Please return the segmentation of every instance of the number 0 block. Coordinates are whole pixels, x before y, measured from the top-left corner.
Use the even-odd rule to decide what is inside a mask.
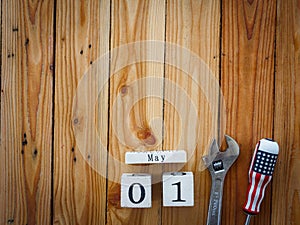
[[[123,173],[121,179],[121,207],[132,208],[150,208],[151,206],[151,175],[149,174],[137,174]]]
[[[169,172],[163,174],[163,206],[175,206],[179,207],[184,206],[194,206],[194,184],[193,173],[191,172]]]

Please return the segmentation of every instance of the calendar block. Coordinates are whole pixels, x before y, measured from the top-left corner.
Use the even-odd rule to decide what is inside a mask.
[[[175,150],[167,151],[169,150],[165,150],[163,151],[157,151],[137,152],[126,152],[125,157],[125,163],[128,164],[143,164],[172,163],[185,163],[187,162],[187,158],[186,151],[182,150]]]
[[[163,174],[163,206],[167,206],[165,207],[172,206],[176,207],[189,206],[194,206],[194,184],[193,173],[191,172],[168,172]]]
[[[150,208],[152,204],[151,199],[151,175],[149,174],[139,174],[123,173],[121,179],[121,207],[132,208]]]

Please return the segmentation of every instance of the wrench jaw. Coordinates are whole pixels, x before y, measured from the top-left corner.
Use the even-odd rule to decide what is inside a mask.
[[[227,148],[225,152],[226,154],[227,152],[228,156],[234,156],[238,157],[239,155],[239,147],[236,141],[231,137],[227,135],[225,135],[225,139],[228,147]]]
[[[223,163],[224,161],[224,166],[228,171],[230,167],[231,167],[238,157],[240,152],[239,150],[239,146],[235,140],[231,137],[227,135],[225,135],[225,139],[228,147],[224,153],[224,158]]]
[[[205,165],[209,170],[212,174],[224,172],[226,174],[229,169],[235,161],[239,155],[239,147],[236,141],[231,137],[227,135],[225,135],[225,139],[227,144],[227,148],[226,151],[219,151],[219,147],[215,139],[214,138],[210,146],[209,153],[208,155],[202,157],[202,159]]]
[[[216,139],[213,139],[209,149],[209,154],[202,157],[202,159],[206,167],[208,168],[217,156],[220,153],[218,143],[217,145]]]

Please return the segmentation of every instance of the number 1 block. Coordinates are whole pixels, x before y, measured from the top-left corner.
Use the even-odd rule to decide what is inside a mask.
[[[168,172],[163,174],[163,206],[175,206],[179,207],[184,206],[194,206],[194,184],[193,173],[191,172]]]
[[[137,174],[123,173],[121,179],[121,207],[134,208],[150,208],[151,206],[151,175],[149,174]]]

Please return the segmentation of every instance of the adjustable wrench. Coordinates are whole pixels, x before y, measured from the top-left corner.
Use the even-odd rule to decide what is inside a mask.
[[[209,154],[202,158],[205,164],[210,172],[212,180],[209,208],[208,212],[207,225],[220,225],[221,221],[221,213],[222,203],[223,187],[226,174],[229,169],[238,157],[239,153],[239,147],[237,143],[234,139],[227,135],[225,137],[227,143],[227,147],[226,151],[219,152],[219,147],[214,139],[210,147]]]

